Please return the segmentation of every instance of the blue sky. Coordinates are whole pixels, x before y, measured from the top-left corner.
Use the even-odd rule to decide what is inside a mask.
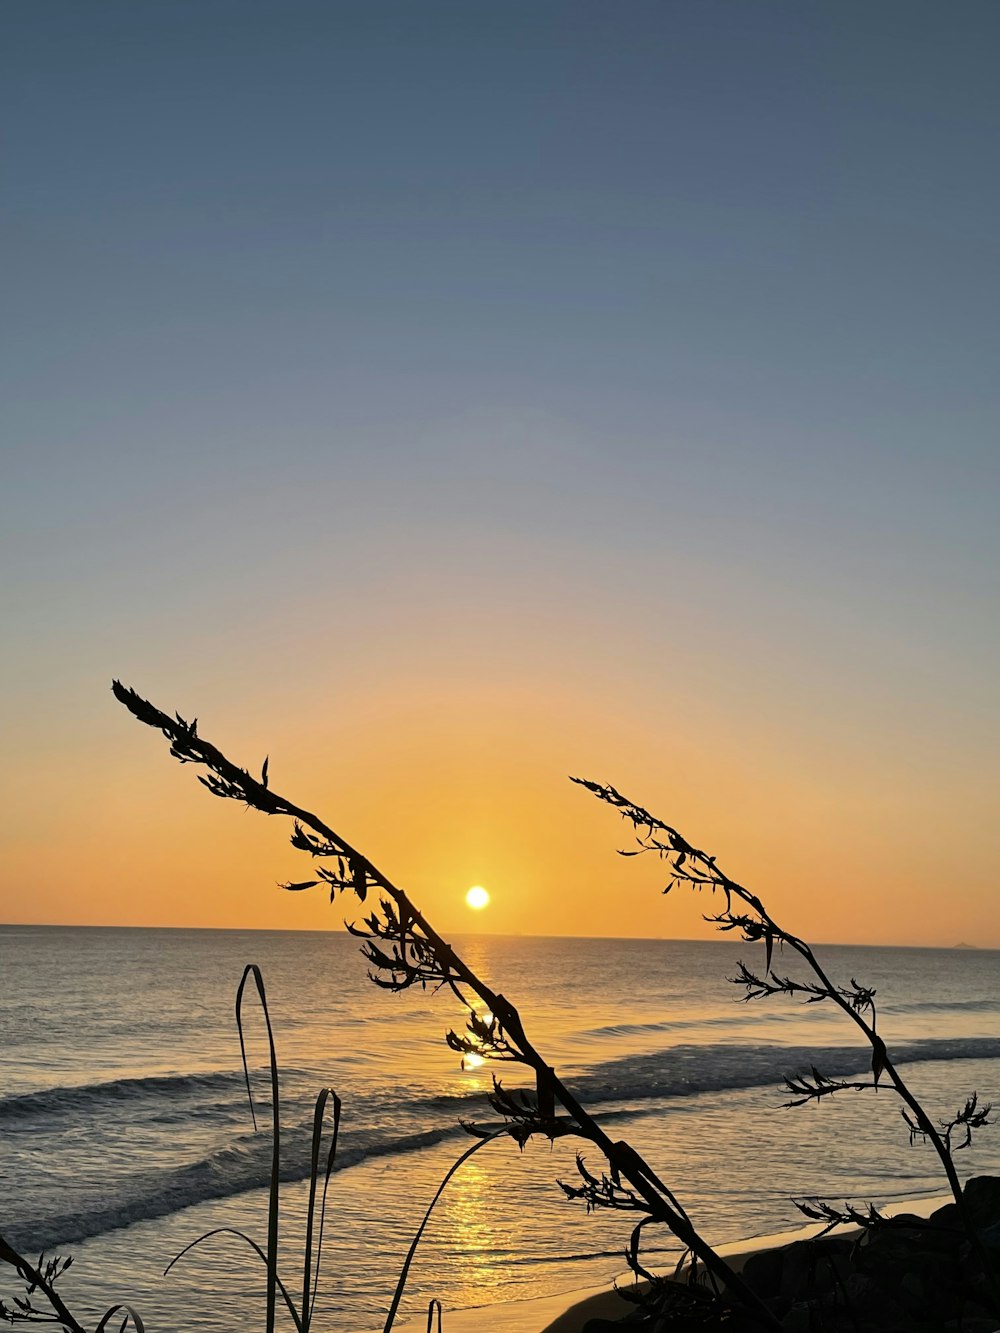
[[[620,717],[618,775],[651,781],[668,736],[704,734],[804,783],[898,793],[892,839],[928,817],[930,773],[951,793],[940,808],[957,838],[975,843],[980,905],[996,877],[998,849],[982,828],[981,793],[996,781],[997,535],[998,10],[991,4],[506,3],[59,3],[7,5],[2,18],[4,306],[0,393],[4,406],[5,697],[16,759],[75,773],[105,740],[115,774],[130,746],[104,694],[113,673],[199,712],[282,718],[321,698],[368,717],[373,689],[422,709],[431,690],[443,735],[468,726],[446,699],[479,689],[484,712],[535,696],[540,713],[513,736],[544,733],[545,700],[568,694],[575,733],[596,716]],[[22,871],[45,857],[42,834],[20,852]],[[537,761],[562,763],[555,737]]]

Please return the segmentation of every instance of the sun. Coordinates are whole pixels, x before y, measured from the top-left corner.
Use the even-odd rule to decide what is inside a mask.
[[[489,904],[490,900],[490,896],[486,889],[481,886],[477,885],[469,888],[465,896],[465,900],[468,906],[474,910],[481,910]]]

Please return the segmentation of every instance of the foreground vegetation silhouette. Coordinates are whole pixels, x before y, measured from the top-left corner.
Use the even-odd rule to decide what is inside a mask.
[[[590,1141],[603,1153],[609,1165],[606,1190],[582,1180],[588,1206],[621,1208],[626,1193],[646,1216],[642,1222],[663,1223],[739,1307],[753,1314],[763,1327],[777,1327],[773,1316],[729,1264],[703,1239],[675,1194],[628,1143],[612,1141],[529,1040],[515,1006],[481,979],[433,927],[404,892],[321,818],[271,790],[266,757],[258,778],[235,764],[198,733],[197,722],[166,714],[128,688],[115,681],[114,694],[138,720],[164,733],[174,759],[204,767],[197,779],[216,797],[231,799],[269,815],[282,815],[293,820],[292,845],[312,858],[316,868],[313,877],[283,886],[293,892],[325,887],[332,903],[340,892],[353,892],[363,904],[376,893],[379,901],[361,925],[348,928],[362,941],[372,981],[397,992],[415,985],[450,989],[469,1015],[464,1033],[448,1032],[448,1044],[461,1054],[520,1065],[532,1072],[534,1089],[509,1091],[497,1082],[490,1100],[514,1140],[521,1144],[537,1134],[551,1139],[571,1135]]]
[[[702,1237],[676,1193],[627,1142],[611,1140],[529,1039],[514,1004],[485,983],[436,931],[403,891],[319,817],[270,790],[267,758],[257,779],[199,735],[196,722],[167,714],[116,681],[114,695],[140,721],[164,733],[174,758],[206,769],[197,778],[213,795],[293,820],[292,845],[314,861],[312,877],[282,886],[291,891],[328,890],[331,902],[342,892],[379,899],[361,925],[348,928],[361,939],[373,983],[397,992],[415,985],[451,990],[468,1013],[465,1032],[448,1032],[447,1043],[460,1054],[520,1065],[531,1074],[531,1089],[507,1089],[496,1079],[489,1101],[501,1120],[501,1129],[465,1126],[482,1143],[506,1133],[521,1146],[534,1136],[579,1138],[599,1149],[608,1165],[598,1176],[578,1157],[579,1182],[562,1188],[587,1206],[639,1214],[625,1252],[630,1268],[644,1283],[631,1293],[640,1305],[632,1321],[654,1329],[855,1329],[900,1327],[973,1331],[975,1321],[1000,1319],[1000,1227],[1000,1183],[981,1178],[963,1189],[952,1156],[989,1122],[989,1108],[973,1092],[950,1119],[935,1123],[911,1091],[878,1031],[875,991],[852,978],[849,985],[834,984],[807,943],[776,923],[757,896],[721,871],[715,858],[693,847],[679,832],[606,785],[574,779],[631,824],[637,841],[624,855],[650,853],[668,863],[670,889],[680,885],[718,895],[723,907],[705,919],[764,948],[764,967],[756,971],[741,962],[733,981],[750,1001],[779,995],[835,1005],[856,1027],[872,1051],[870,1079],[832,1080],[816,1068],[787,1078],[788,1106],[814,1103],[846,1090],[890,1088],[899,1099],[911,1142],[928,1141],[937,1155],[954,1201],[929,1220],[885,1218],[874,1206],[859,1208],[806,1197],[796,1206],[828,1231],[843,1224],[859,1228],[861,1239],[808,1241],[810,1258],[786,1270],[784,1258],[750,1264],[739,1273]],[[273,1182],[267,1253],[256,1248],[268,1267],[267,1328],[272,1330],[279,1293],[300,1330],[307,1327],[316,1292],[309,1280],[313,1192],[300,1311],[276,1279],[277,1205]],[[645,1266],[642,1249],[650,1225],[666,1226],[684,1249],[686,1283],[665,1279]],[[913,1291],[930,1256],[936,1258],[936,1307]],[[809,969],[805,980],[775,970],[776,949],[797,955]],[[390,1328],[425,1219],[411,1247],[385,1327]],[[80,1331],[56,1306],[53,1321]],[[933,1322],[915,1321],[914,1301]],[[49,1298],[56,1272],[40,1290]],[[27,1314],[0,1309],[9,1318],[32,1318]],[[278,1120],[275,1114],[275,1161],[278,1153]],[[266,1010],[262,979],[255,977]]]
[[[266,1027],[271,1102],[272,1158],[269,1180],[268,1215],[266,1249],[262,1247],[241,1229],[230,1227],[217,1228],[202,1234],[185,1247],[166,1268],[165,1275],[194,1248],[220,1234],[232,1235],[244,1242],[266,1270],[266,1330],[270,1333],[274,1328],[279,1297],[297,1333],[308,1333],[315,1321],[330,1178],[335,1166],[343,1102],[330,1086],[319,1091],[314,1107],[305,1231],[301,1264],[301,1298],[298,1305],[278,1269],[279,1183],[281,1176],[281,1108],[278,1060],[263,975],[257,964],[246,965],[236,993],[236,1019],[239,1035],[244,1075],[253,1123],[257,1126],[244,1033],[243,1003],[248,981],[253,980]],[[484,1137],[460,1155],[446,1173],[428,1207],[406,1256],[384,1327],[387,1333],[392,1328],[403,1294],[412,1260],[434,1207],[453,1175],[467,1160],[500,1133]],[[436,1309],[439,1325],[441,1318],[440,1302],[431,1301],[428,1313],[428,1329]],[[324,1134],[328,1112],[331,1120],[329,1138],[324,1155]],[[316,1210],[318,1190],[320,1203],[318,1217]]]

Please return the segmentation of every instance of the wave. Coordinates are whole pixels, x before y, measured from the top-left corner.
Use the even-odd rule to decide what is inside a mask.
[[[746,1044],[739,1042],[679,1044],[651,1052],[630,1054],[594,1065],[570,1080],[576,1092],[603,1100],[675,1096],[748,1087],[771,1082],[816,1063],[832,1075],[853,1073],[870,1067],[868,1048]],[[0,1121],[14,1126],[40,1117],[71,1116],[85,1111],[92,1116],[106,1110],[175,1107],[183,1114],[185,1103],[215,1096],[232,1100],[234,1111],[245,1105],[245,1085],[242,1070],[227,1070],[120,1078],[0,1097]],[[1000,1038],[926,1038],[893,1045],[890,1050],[897,1063],[925,1060],[953,1060],[1000,1057]],[[399,1110],[462,1108],[481,1094],[466,1092],[415,1094],[396,1103]],[[583,1035],[592,1036],[665,1032],[687,1025],[666,1021],[613,1025]],[[348,1100],[357,1109],[370,1101],[376,1106],[384,1105],[384,1094],[358,1093]],[[287,1067],[282,1070],[282,1080],[315,1080],[314,1072]],[[692,1025],[709,1027],[711,1019],[698,1019]],[[264,1071],[252,1071],[258,1078]]]
[[[735,1042],[706,1045],[682,1045],[651,1053],[632,1055],[603,1063],[572,1081],[575,1091],[589,1100],[603,1103],[689,1096],[701,1093],[735,1090],[780,1083],[786,1075],[796,1074],[815,1065],[830,1077],[843,1077],[871,1070],[871,1050],[867,1047],[829,1047],[777,1045],[753,1046]],[[969,1059],[1000,1059],[1000,1038],[939,1039],[930,1038],[894,1045],[889,1052],[897,1065],[923,1061],[957,1061]]]
[[[883,1014],[897,1014],[945,1012],[976,1012],[993,1013],[1000,1012],[1000,997],[990,996],[949,1000],[918,1000],[896,1003],[888,1001],[880,1008]]]
[[[23,1217],[6,1227],[17,1246],[28,1251],[51,1251],[56,1247],[101,1235],[140,1222],[160,1219],[191,1206],[220,1200],[268,1186],[271,1150],[270,1135],[241,1137],[229,1146],[197,1162],[171,1170],[143,1174],[119,1182],[115,1198],[107,1199],[107,1191],[73,1211],[66,1211],[64,1195],[57,1213]],[[460,1125],[453,1124],[400,1135],[343,1134],[336,1167],[339,1171],[372,1157],[405,1154],[465,1134]],[[288,1132],[280,1178],[285,1183],[309,1178],[309,1127],[304,1123]]]
[[[629,1105],[774,1085],[814,1064],[830,1077],[845,1077],[870,1071],[870,1050],[858,1047],[753,1046],[721,1044],[681,1046],[606,1062],[569,1081],[575,1093],[590,1103],[604,1106],[604,1116],[617,1119],[630,1114]],[[81,1199],[75,1211],[66,1211],[66,1193],[53,1197],[53,1210],[22,1217],[7,1228],[24,1248],[35,1251],[84,1239],[139,1222],[164,1217],[190,1206],[222,1199],[267,1186],[270,1164],[270,1135],[240,1134],[223,1147],[191,1163],[99,1182],[90,1201],[81,1182],[74,1197]],[[405,1098],[391,1108],[392,1123],[387,1122],[384,1103],[379,1123],[344,1126],[337,1162],[338,1171],[373,1157],[389,1157],[415,1151],[463,1134],[460,1120],[488,1124],[496,1118],[481,1091]],[[0,1113],[13,1116],[28,1103],[51,1104],[53,1097],[75,1098],[74,1108],[87,1099],[147,1097],[152,1089],[169,1096],[185,1094],[197,1089],[231,1091],[243,1075],[230,1072],[125,1080],[4,1099]],[[896,1063],[1000,1059],[1000,1038],[918,1040],[893,1048]],[[298,1181],[308,1178],[311,1121],[284,1127],[282,1181]]]
[[[85,1111],[91,1113],[123,1104],[130,1108],[143,1103],[154,1105],[208,1095],[230,1093],[245,1088],[244,1076],[240,1069],[199,1073],[159,1075],[144,1077],[127,1077],[73,1086],[64,1086],[0,1098],[0,1121],[22,1121],[38,1117],[73,1114]],[[285,1070],[284,1075],[295,1075],[303,1071]]]
[[[684,1030],[716,1027],[725,1028],[753,1024],[757,1016],[744,1011],[735,1013],[727,1011],[724,1013],[665,1020],[613,1024],[583,1031],[578,1034],[580,1039],[598,1039],[660,1032],[665,1033]]]
[[[760,1014],[747,1008],[734,1010],[728,1007],[725,1011],[650,1021],[622,1022],[584,1030],[575,1035],[575,1040],[586,1041],[664,1033],[717,1028],[736,1029],[760,1025]],[[980,997],[949,1000],[915,1000],[896,1003],[888,1001],[880,1007],[881,1016],[947,1013],[976,1013],[991,1014],[1000,1012],[1000,997]],[[801,1014],[793,1010],[784,1011],[772,1010],[766,1014],[768,1025],[784,1021],[790,1025],[801,1021]]]

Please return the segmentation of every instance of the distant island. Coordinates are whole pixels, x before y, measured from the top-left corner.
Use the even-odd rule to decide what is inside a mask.
[[[979,946],[972,945],[965,942],[960,942],[951,947],[956,949],[971,950],[979,949]]]

